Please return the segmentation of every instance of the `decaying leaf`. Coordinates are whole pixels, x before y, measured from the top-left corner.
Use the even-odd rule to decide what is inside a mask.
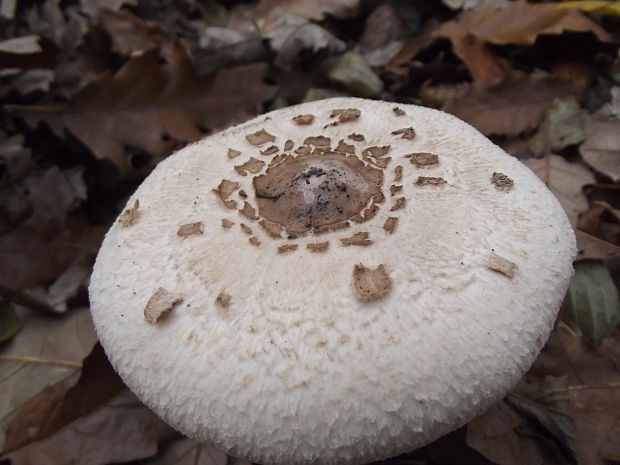
[[[67,129],[86,144],[98,158],[112,160],[123,172],[131,168],[124,151],[125,146],[136,147],[155,157],[160,156],[170,150],[174,141],[193,141],[203,137],[200,128],[220,128],[253,115],[262,102],[274,95],[274,89],[261,81],[267,68],[262,64],[245,65],[220,71],[215,75],[205,77],[197,76],[183,47],[176,45],[166,63],[161,64],[159,50],[153,49],[131,59],[115,75],[104,75],[79,92],[66,106],[13,106],[12,110],[34,126],[41,121],[47,122],[58,136],[64,136],[63,129]]]
[[[584,140],[586,136],[586,113],[573,98],[563,100],[559,99],[555,100],[547,112],[536,134],[530,142],[530,147],[535,156],[542,156],[547,153],[560,151],[572,145],[578,144]]]
[[[530,75],[514,72],[507,78],[498,83],[482,86],[467,86],[460,89],[454,94],[447,94],[441,109],[454,115],[468,122],[486,135],[495,134],[514,136],[538,126],[553,103],[554,99],[578,95],[585,89],[580,81],[569,81],[557,79],[541,73]]]
[[[567,311],[567,321],[594,345],[600,344],[602,340],[612,334],[620,322],[620,301],[617,288],[607,267],[603,263],[592,261],[584,261],[575,264],[575,273],[572,278],[567,294],[565,303]]]
[[[225,452],[212,445],[185,438],[179,438],[161,445],[161,452],[152,458],[140,462],[144,465],[253,465],[246,460],[226,455]]]
[[[579,230],[576,230],[578,253],[576,260],[603,260],[616,258],[620,257],[620,247]]]
[[[586,162],[597,171],[607,176],[616,182],[620,182],[620,119],[602,119],[598,117],[589,117],[587,121],[586,130],[587,136],[585,141],[580,147],[580,152]]]
[[[183,301],[183,298],[176,296],[168,291],[164,287],[159,287],[149,299],[144,310],[144,319],[150,323],[157,323],[168,315],[170,311]]]
[[[360,0],[317,0],[309,3],[305,0],[260,0],[255,13],[258,17],[268,17],[272,14],[279,14],[277,10],[282,10],[309,20],[320,21],[324,19],[326,15],[342,18],[348,17],[356,14]]]
[[[594,177],[590,171],[580,163],[570,163],[560,156],[551,154],[543,158],[539,159],[531,158],[523,161],[547,186],[556,196],[564,208],[570,221],[573,226],[577,224],[579,214],[588,209],[588,203],[586,198],[582,191],[583,186],[595,182]]]
[[[4,400],[0,405],[0,449],[3,449],[4,434],[11,420],[25,401],[39,392],[46,386],[57,382],[75,373],[80,369],[83,359],[91,350],[96,341],[96,336],[88,309],[84,308],[74,309],[60,318],[51,319],[46,315],[23,308],[17,308],[18,316],[25,323],[21,331],[0,353],[0,397]]]

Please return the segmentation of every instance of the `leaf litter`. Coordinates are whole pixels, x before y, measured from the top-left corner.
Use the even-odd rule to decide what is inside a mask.
[[[4,108],[0,139],[0,259],[5,266],[0,281],[1,448],[12,463],[33,463],[45,456],[59,463],[246,464],[209,445],[201,445],[172,431],[124,388],[98,345],[91,353],[95,337],[87,310],[85,286],[103,234],[121,212],[132,192],[158,161],[189,142],[272,109],[334,95],[358,95],[394,101],[394,117],[402,117],[399,104],[419,103],[442,109],[465,120],[525,161],[559,198],[577,232],[579,251],[574,279],[558,323],[536,362],[512,393],[470,424],[419,450],[381,463],[496,464],[600,463],[620,460],[620,335],[618,329],[617,290],[620,250],[620,195],[618,157],[620,67],[613,27],[618,2],[547,2],[464,0],[368,3],[357,0],[286,0],[182,2],[104,0],[71,2],[44,0],[37,2],[3,2],[0,13],[7,26],[0,40],[0,101]],[[243,157],[240,171],[262,169],[259,151],[274,151],[267,142],[251,152],[241,147],[222,147],[222,156]],[[194,240],[203,228],[197,222],[180,225],[180,240]],[[444,179],[421,177],[419,189],[439,189]],[[385,221],[383,235],[398,231],[393,216]],[[306,245],[316,253],[327,250],[328,242]],[[236,205],[226,188],[219,193],[223,202]],[[499,172],[490,182],[509,188]],[[278,140],[273,147],[294,150],[290,144]],[[370,241],[368,236],[350,240],[357,246]],[[234,221],[222,218],[222,228],[232,228]],[[351,133],[349,142],[364,140],[363,135]],[[250,236],[250,244],[261,246],[257,237]],[[349,150],[344,138],[337,150]],[[395,171],[396,183],[402,175],[400,166]],[[507,278],[514,270],[501,267]]]

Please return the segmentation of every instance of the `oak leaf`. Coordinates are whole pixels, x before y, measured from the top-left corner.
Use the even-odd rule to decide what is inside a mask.
[[[135,147],[155,157],[165,155],[178,141],[189,142],[203,137],[203,130],[209,128],[219,129],[257,113],[262,102],[271,98],[275,92],[274,87],[264,84],[263,79],[267,68],[266,64],[251,64],[223,70],[213,75],[203,77],[195,73],[184,47],[177,43],[164,64],[160,63],[160,52],[155,48],[129,60],[115,75],[105,74],[78,93],[66,106],[12,106],[13,110],[25,118],[28,123],[34,125],[41,121],[47,122],[57,135],[62,136],[65,128],[87,145],[97,158],[110,160],[125,172],[131,167],[125,156],[125,147]]]

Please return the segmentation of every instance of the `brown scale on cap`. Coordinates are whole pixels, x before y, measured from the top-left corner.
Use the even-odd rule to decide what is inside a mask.
[[[394,107],[392,110],[395,115],[398,116],[404,116],[406,114],[405,111],[404,111],[398,107]]]
[[[396,211],[400,210],[404,208],[406,204],[406,199],[403,197],[397,198],[390,210],[391,211]]]
[[[133,206],[123,211],[119,217],[118,221],[121,227],[126,228],[133,225],[137,221],[139,213],[139,201],[137,198],[134,202]]]
[[[395,171],[394,182],[399,182],[402,180],[403,172],[403,167],[400,165],[395,167]]]
[[[328,137],[320,135],[321,136],[314,136],[308,137],[304,140],[304,144],[307,145],[312,145],[316,147],[329,147],[331,144],[331,139]]]
[[[244,191],[246,190],[240,189],[238,193],[239,197],[244,198],[242,199],[246,199],[248,196],[246,192]]]
[[[384,265],[380,265],[374,270],[366,267],[362,264],[354,265],[353,274],[353,285],[359,299],[363,301],[374,301],[380,299],[389,293],[392,283],[385,269]]]
[[[222,227],[226,229],[230,229],[235,223],[232,221],[228,219],[222,219],[221,222]]]
[[[223,292],[221,292],[217,297],[215,301],[216,304],[220,307],[226,309],[228,309],[230,305],[232,300],[231,296]]]
[[[500,256],[493,252],[491,252],[487,260],[487,268],[505,275],[506,277],[512,278],[515,276],[517,269],[517,265],[514,263]]]
[[[247,141],[251,144],[257,146],[262,145],[266,143],[275,141],[275,136],[272,135],[265,130],[262,129],[252,134],[245,135]]]
[[[245,224],[244,223],[240,223],[240,227],[243,232],[248,235],[252,235],[253,233],[251,228]]]
[[[428,177],[420,176],[416,179],[415,184],[419,186],[436,185],[442,185],[447,183],[448,182],[444,179],[440,177]]]
[[[331,111],[330,118],[338,117],[338,120],[328,124],[323,127],[326,128],[332,126],[336,126],[343,123],[357,120],[360,116],[362,112],[358,109],[352,108],[345,109],[336,109]]]
[[[391,185],[390,188],[390,192],[391,196],[395,196],[395,195],[403,190],[403,185]]]
[[[365,139],[364,135],[360,134],[353,133],[348,135],[348,138],[355,141],[364,141]]]
[[[326,242],[314,243],[308,243],[306,247],[310,252],[317,253],[325,252],[328,249],[329,245],[329,241],[324,241]]]
[[[335,149],[336,152],[340,152],[354,154],[355,152],[355,147],[352,145],[345,143],[344,140],[340,140],[337,147]]]
[[[494,172],[492,176],[491,181],[495,186],[497,190],[507,192],[512,189],[514,185],[514,181],[504,174],[498,172]]]
[[[241,155],[241,153],[240,151],[229,148],[228,151],[227,155],[229,159],[232,159],[240,155]]]
[[[390,149],[390,145],[381,147],[375,146],[369,147],[363,150],[362,155],[362,159],[367,162],[379,167],[380,168],[385,168],[391,159],[392,158],[384,158]]]
[[[174,295],[162,287],[159,287],[152,295],[146,305],[144,311],[144,317],[147,322],[152,323],[157,323],[168,315],[173,308],[183,302],[183,298]]]
[[[264,220],[260,220],[259,225],[267,232],[270,237],[275,238],[281,238],[282,231],[282,227],[274,223],[269,222]]]
[[[307,155],[290,158],[275,166],[268,168],[265,174],[254,177],[253,182],[260,216],[267,221],[279,225],[289,234],[304,234],[312,231],[318,234],[322,230],[334,230],[346,224],[348,220],[359,214],[373,198],[381,199],[382,171],[366,165],[355,156],[342,153],[329,152],[321,155]]]
[[[245,200],[243,208],[239,210],[240,213],[247,218],[251,220],[257,220],[258,218],[256,214],[256,209],[246,201]]]
[[[312,151],[312,149],[308,146],[303,145],[299,147],[295,150],[296,155],[297,154],[304,155],[309,155]]]
[[[410,162],[418,168],[423,168],[430,167],[438,165],[439,161],[438,155],[426,152],[422,152],[418,153],[414,153],[408,154],[403,157],[409,158]]]
[[[286,245],[279,246],[277,250],[278,250],[278,254],[286,254],[294,251],[297,250],[298,246],[297,244],[284,244]]]
[[[224,206],[229,209],[235,209],[237,205],[236,201],[232,200],[229,200],[230,195],[239,188],[239,183],[224,179],[222,180],[217,188],[213,190],[220,199]]]
[[[262,170],[266,163],[253,157],[251,157],[248,161],[240,165],[235,166],[234,168],[240,175],[245,176],[249,173],[256,174]]]
[[[277,146],[273,145],[270,146],[260,151],[261,154],[264,155],[271,155],[277,152],[279,149]]]
[[[415,139],[416,135],[416,134],[415,130],[411,127],[407,127],[409,128],[404,128],[393,131],[391,134],[396,135],[401,135],[401,138],[404,139],[411,140]]]
[[[203,222],[195,222],[181,225],[177,231],[177,235],[181,237],[187,237],[192,235],[196,235],[203,234],[204,230],[204,226]]]
[[[369,232],[359,232],[349,237],[340,239],[341,243],[345,246],[367,246],[372,244],[372,240],[369,239]]]
[[[250,237],[249,240],[250,244],[256,247],[258,247],[262,244],[261,243],[257,238],[253,236],[254,237]]]
[[[313,123],[314,119],[314,115],[310,114],[305,114],[303,115],[299,115],[292,118],[296,125],[308,125]]]
[[[390,234],[394,232],[396,228],[398,222],[398,218],[396,217],[388,217],[385,222],[383,227],[385,231],[389,233]]]
[[[286,141],[284,145],[284,150],[288,151],[292,149],[294,145],[294,141],[289,139],[289,140]]]

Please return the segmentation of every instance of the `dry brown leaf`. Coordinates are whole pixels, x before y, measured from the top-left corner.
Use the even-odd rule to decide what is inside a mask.
[[[256,17],[263,18],[267,21],[273,20],[278,17],[280,10],[314,21],[321,21],[328,15],[340,18],[350,17],[356,14],[359,6],[360,0],[317,0],[310,2],[306,0],[260,0],[254,13]]]
[[[516,71],[508,78],[498,83],[487,86],[470,86],[464,91],[461,85],[453,96],[448,93],[441,109],[458,117],[471,124],[486,135],[492,134],[514,136],[538,126],[555,99],[572,96],[578,96],[584,90],[580,83],[556,79],[543,73],[528,75]]]
[[[216,447],[206,443],[202,443],[186,438],[180,438],[164,445],[157,456],[142,462],[143,465],[251,465],[251,462],[243,459],[229,456],[224,452]]]
[[[148,50],[155,48],[162,47],[165,56],[173,45],[175,39],[174,35],[165,30],[159,23],[142,20],[126,10],[118,12],[106,9],[101,12],[100,20],[103,27],[108,34],[113,50],[119,54],[127,56],[136,55]]]
[[[86,415],[100,407],[124,389],[124,384],[111,366],[101,346],[98,342],[91,352],[84,360],[81,372],[56,383],[47,386],[41,391],[22,405],[9,426],[4,447],[4,454],[8,452],[49,436],[79,417]]]
[[[102,14],[107,11],[116,11],[120,10],[122,6],[127,5],[135,5],[139,2],[136,0],[80,0],[83,12],[92,17],[97,17],[100,13]]]
[[[84,465],[104,465],[112,463],[122,463],[151,457],[156,454],[160,442],[174,437],[178,434],[145,406],[128,390],[123,390],[100,408],[76,419],[47,438],[29,444],[6,455],[13,465],[29,465],[41,462],[41,458],[45,457],[46,463]]]
[[[620,248],[616,245],[598,238],[598,237],[576,230],[578,253],[576,260],[603,260],[616,258],[620,257]]]
[[[601,119],[597,117],[589,117],[586,126],[586,131],[587,137],[584,143],[580,147],[580,152],[585,161],[595,170],[607,176],[616,182],[620,182],[620,119]]]
[[[83,358],[92,350],[96,337],[88,309],[83,308],[74,310],[56,320],[25,309],[19,309],[21,319],[25,322],[23,329],[13,340],[11,344],[0,349],[0,396],[3,400],[0,404],[0,450],[4,441],[4,433],[11,419],[24,402],[39,392],[46,386],[57,382],[80,370]]]
[[[552,154],[540,159],[530,158],[523,162],[539,177],[556,196],[564,208],[570,221],[574,227],[577,223],[579,214],[588,209],[588,201],[582,190],[585,185],[595,182],[594,177],[588,168],[581,163],[570,163],[560,156]]]
[[[109,159],[125,172],[130,168],[123,149],[127,146],[136,147],[154,156],[161,156],[171,149],[176,141],[195,141],[203,136],[202,128],[219,129],[256,113],[261,103],[274,95],[274,88],[263,83],[263,77],[268,66],[264,64],[251,64],[223,70],[212,76],[202,77],[195,74],[184,48],[177,44],[171,54],[172,60],[160,65],[160,52],[152,50],[132,59],[113,76],[105,75],[95,81],[77,94],[68,105],[35,107],[14,106],[13,110],[17,112],[33,125],[45,120],[59,136],[63,136],[63,129],[67,129],[86,144],[98,158]]]
[[[470,422],[467,426],[467,444],[495,463],[502,465],[541,465],[545,462],[543,454],[539,447],[533,439],[518,434],[515,429],[522,423],[523,418],[507,405],[504,401],[500,401],[481,416]]]
[[[564,32],[592,32],[600,41],[611,42],[611,36],[598,24],[579,11],[559,9],[557,3],[534,4],[519,0],[510,3],[503,8],[487,7],[461,13],[456,20],[445,23],[438,29],[437,34],[441,37],[470,34],[484,42],[502,45],[508,44],[533,45],[540,34],[560,34]]]

